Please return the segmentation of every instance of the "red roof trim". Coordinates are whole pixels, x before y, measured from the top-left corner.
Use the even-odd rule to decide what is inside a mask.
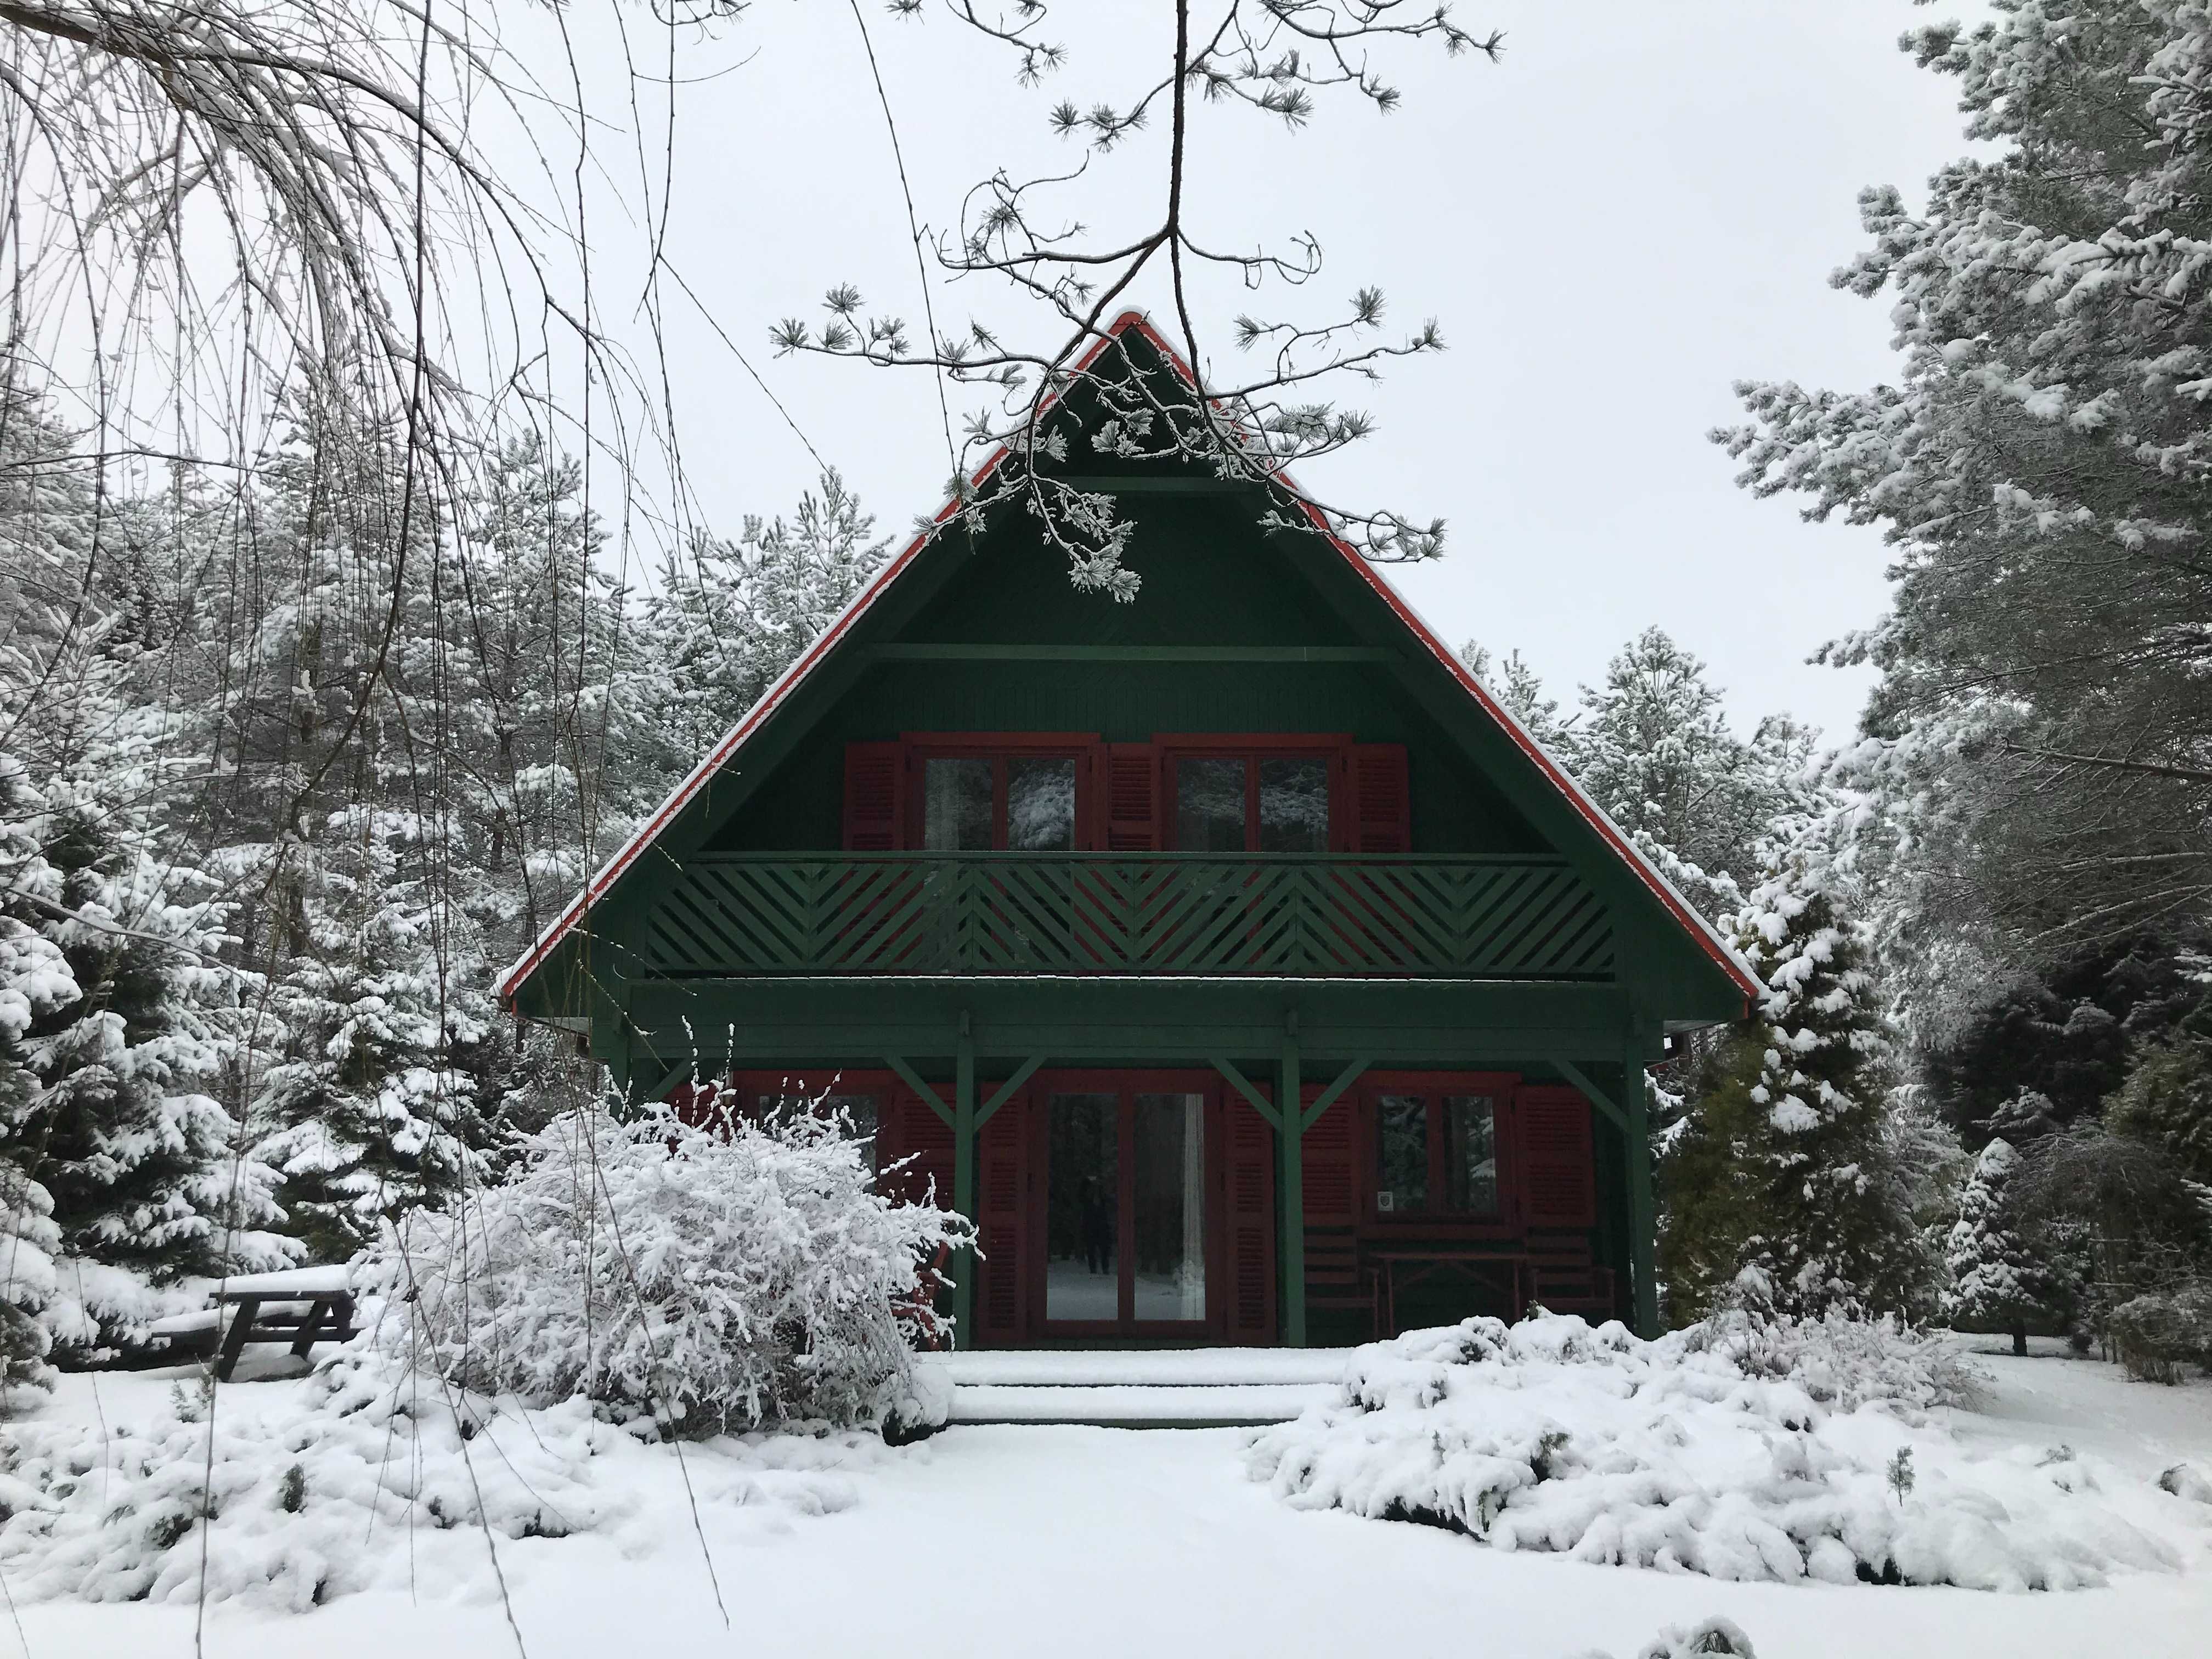
[[[1308,520],[1559,790],[1577,812],[1635,872],[1666,909],[1751,1000],[1765,994],[1753,971],[1623,834],[1616,824],[1489,693],[1427,623],[1355,549],[1332,531],[1319,510],[1300,495],[1299,502]],[[928,543],[930,532],[923,532],[907,544],[692,771],[656,812],[598,872],[532,947],[499,981],[496,994],[510,1003],[520,985],[684,808],[838,642]],[[1191,386],[1198,382],[1188,364],[1139,311],[1121,313],[1076,361],[1072,373],[1085,371],[1110,342],[1133,329],[1148,340]],[[982,484],[1009,453],[1002,445],[972,475],[971,486]],[[953,513],[957,501],[948,500],[932,521],[940,525]],[[1054,393],[1041,407],[1048,410],[1058,398]],[[1286,487],[1294,488],[1286,473],[1279,473]]]

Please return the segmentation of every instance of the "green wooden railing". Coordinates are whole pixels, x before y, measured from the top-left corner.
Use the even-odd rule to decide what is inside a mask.
[[[1519,857],[910,853],[829,855],[694,855],[656,907],[644,953],[651,972],[708,976],[1070,975],[1606,979],[1613,972],[1613,927],[1602,902],[1564,860]]]

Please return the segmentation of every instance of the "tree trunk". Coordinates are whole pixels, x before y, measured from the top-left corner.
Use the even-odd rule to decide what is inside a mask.
[[[2016,1322],[2011,1327],[2012,1351],[2014,1356],[2024,1357],[2027,1354],[2027,1332],[2023,1322]]]

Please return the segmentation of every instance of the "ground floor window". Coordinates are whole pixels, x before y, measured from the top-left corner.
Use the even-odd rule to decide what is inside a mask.
[[[1496,1100],[1493,1096],[1437,1090],[1381,1091],[1373,1096],[1376,1153],[1374,1207],[1378,1215],[1440,1214],[1475,1217],[1494,1216],[1499,1210]]]

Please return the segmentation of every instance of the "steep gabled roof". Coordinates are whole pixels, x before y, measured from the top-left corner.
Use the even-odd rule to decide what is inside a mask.
[[[958,505],[949,499],[931,522],[892,558],[711,750],[635,833],[600,869],[497,983],[497,994],[510,1003],[521,986],[749,740],[781,707],[914,562]],[[1357,550],[1331,531],[1322,514],[1301,499],[1300,505],[1317,532],[1385,603],[1406,629],[1513,742],[1748,1000],[1765,994],[1755,972],[1522,726],[1496,701],[1443,640]],[[1121,313],[1076,360],[1073,373],[1088,370],[1109,345],[1131,331],[1144,339],[1194,389],[1197,382],[1187,363],[1139,311]],[[1002,446],[975,471],[970,484],[979,489],[1007,457]]]

